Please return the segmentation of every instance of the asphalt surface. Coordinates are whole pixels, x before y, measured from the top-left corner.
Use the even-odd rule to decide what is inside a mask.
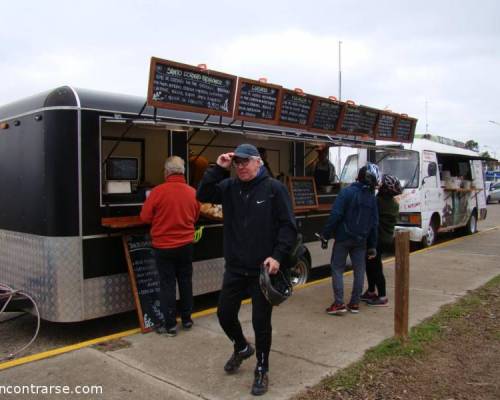
[[[34,343],[18,356],[26,356],[109,335],[139,327],[135,311],[78,323],[57,323],[42,321],[39,333]],[[36,328],[36,318],[30,314],[22,313],[3,313],[0,317],[0,359],[25,345],[32,337]],[[479,222],[479,230],[484,230],[500,224],[500,204],[490,204],[488,208],[488,215],[485,221]],[[195,297],[194,311],[199,311],[214,307],[217,303],[217,293]],[[313,269],[312,281],[329,275],[329,267]],[[461,233],[449,233],[441,236],[438,243],[442,243],[461,236]]]

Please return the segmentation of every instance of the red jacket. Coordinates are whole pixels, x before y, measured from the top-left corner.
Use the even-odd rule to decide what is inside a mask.
[[[152,225],[151,232],[153,247],[158,248],[177,248],[188,244],[192,242],[194,238],[194,225],[199,216],[200,205],[196,199],[196,193],[195,189],[187,185],[183,175],[170,175],[166,180],[166,182],[154,188],[144,203],[140,216],[141,220]]]

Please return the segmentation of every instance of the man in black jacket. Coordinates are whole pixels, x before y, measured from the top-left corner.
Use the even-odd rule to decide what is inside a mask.
[[[277,273],[295,243],[297,232],[289,194],[284,185],[268,176],[257,148],[249,144],[241,144],[233,152],[221,154],[217,160],[217,165],[207,169],[197,191],[198,201],[222,204],[224,223],[224,245],[225,271],[217,312],[221,327],[234,345],[234,352],[223,368],[230,374],[236,372],[244,359],[249,358],[255,351],[243,334],[238,315],[242,300],[250,294],[252,300],[252,321],[255,337],[257,363],[252,391],[253,395],[261,395],[267,391],[268,381],[269,357],[272,335],[271,319],[272,305],[266,300],[259,286],[259,275],[260,267],[263,263],[271,274]],[[237,178],[226,178],[228,168],[235,167]]]

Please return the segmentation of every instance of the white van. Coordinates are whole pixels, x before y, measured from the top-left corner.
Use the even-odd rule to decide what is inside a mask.
[[[459,142],[431,135],[424,135],[416,139],[413,144],[402,146],[386,146],[378,148],[372,152],[368,151],[368,159],[378,164],[382,174],[390,174],[399,178],[404,189],[400,198],[400,219],[395,229],[409,231],[411,241],[420,242],[425,248],[435,242],[437,233],[461,229],[470,234],[477,232],[477,221],[486,218],[486,197],[484,187],[483,170],[481,158],[477,153],[461,147]],[[367,150],[360,150],[357,155],[351,155],[346,161],[341,177],[342,182],[353,182],[361,160],[360,154]]]

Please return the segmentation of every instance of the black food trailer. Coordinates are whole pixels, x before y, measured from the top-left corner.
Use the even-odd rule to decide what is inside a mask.
[[[268,162],[274,174],[285,180],[306,175],[306,166],[315,156],[314,148],[319,144],[327,145],[368,146],[374,143],[373,138],[348,135],[330,135],[270,123],[238,122],[227,116],[208,116],[202,113],[146,107],[145,98],[80,89],[64,86],[0,107],[0,282],[30,293],[37,302],[42,319],[60,322],[81,321],[131,310],[135,307],[128,274],[122,239],[124,233],[147,232],[148,227],[139,224],[138,215],[148,190],[163,181],[163,164],[166,157],[174,154],[188,160],[186,175],[189,183],[195,184],[192,172],[200,158],[214,163],[217,155],[230,150],[240,143],[247,142],[266,148]],[[329,264],[329,252],[322,251],[314,235],[325,221],[339,185],[334,188],[318,188],[316,207],[297,207],[297,222],[305,244],[304,251],[294,271],[295,284],[306,282],[310,268]],[[193,286],[195,295],[220,290],[223,268],[222,237],[223,222],[202,216],[197,224],[204,226],[202,238],[195,244]]]

